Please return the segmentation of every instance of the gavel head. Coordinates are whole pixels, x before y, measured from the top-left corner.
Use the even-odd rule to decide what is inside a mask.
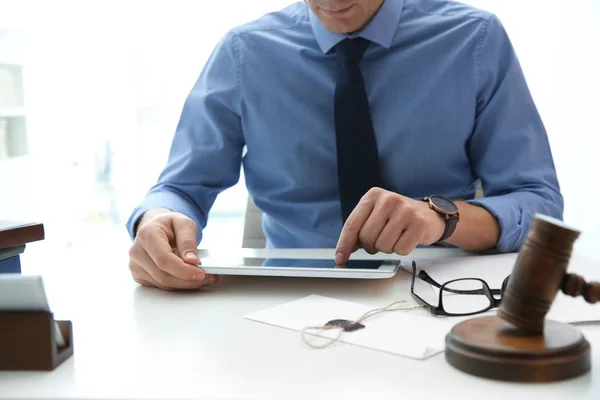
[[[543,332],[545,317],[551,306],[560,288],[568,266],[574,243],[581,233],[569,227],[561,221],[547,216],[536,214],[533,219],[531,227],[518,256],[502,299],[498,314],[501,318],[527,332],[538,334]]]

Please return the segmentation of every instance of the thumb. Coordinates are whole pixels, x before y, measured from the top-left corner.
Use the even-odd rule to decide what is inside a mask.
[[[178,255],[184,262],[195,265],[199,262],[196,239],[197,229],[195,222],[186,216],[181,215],[173,218],[173,229],[177,251]]]

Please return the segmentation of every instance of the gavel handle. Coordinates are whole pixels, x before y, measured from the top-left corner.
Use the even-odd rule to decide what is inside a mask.
[[[584,278],[576,274],[567,273],[564,277],[561,285],[561,289],[563,293],[569,296],[576,297],[582,295],[585,300],[589,303],[592,304],[600,302],[600,282],[586,282]]]

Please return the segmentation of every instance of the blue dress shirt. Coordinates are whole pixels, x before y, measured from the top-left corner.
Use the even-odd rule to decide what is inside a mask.
[[[363,30],[356,34],[373,42],[364,56],[361,66],[368,94],[386,189],[414,198],[437,194],[482,205],[498,219],[502,233],[496,249],[501,252],[519,250],[536,212],[562,219],[563,205],[547,135],[529,91],[513,47],[501,23],[493,14],[462,4],[441,0],[385,0],[380,10]],[[348,35],[328,33],[304,2],[300,2],[229,31],[215,48],[185,102],[166,167],[141,204],[133,212],[126,225],[132,238],[134,222],[149,208],[164,207],[185,214],[197,222],[199,243],[209,210],[218,194],[238,181],[243,165],[247,188],[256,205],[264,212],[263,225],[269,247],[335,247],[342,227],[337,175],[333,102],[336,77],[336,61],[331,49]],[[486,197],[474,200],[477,180],[481,181]]]

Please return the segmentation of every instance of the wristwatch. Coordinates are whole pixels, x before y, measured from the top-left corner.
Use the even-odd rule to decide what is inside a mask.
[[[439,215],[445,219],[445,229],[441,237],[438,241],[439,242],[443,241],[452,235],[459,221],[459,212],[458,208],[454,202],[442,196],[436,195],[431,195],[431,196],[423,198],[423,201],[427,202],[430,208],[438,213]]]

